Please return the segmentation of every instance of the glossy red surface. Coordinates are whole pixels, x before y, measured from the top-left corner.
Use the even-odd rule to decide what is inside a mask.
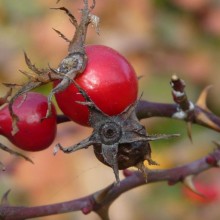
[[[38,93],[31,92],[27,94],[26,99],[22,96],[18,97],[13,105],[13,109],[15,113],[19,118],[17,125],[20,130],[14,135],[11,134],[12,128],[12,120],[8,109],[8,105],[4,106],[0,111],[0,134],[6,137],[15,145],[20,148],[24,150],[31,151],[39,151],[44,149],[50,146],[54,139],[56,134],[56,111],[53,105],[52,112],[52,116],[49,118],[43,120],[41,119],[45,117],[47,109],[47,97],[44,96]]]
[[[136,74],[133,68],[125,58],[117,52],[109,47],[98,45],[91,45],[86,47],[86,51],[88,58],[88,62],[85,71],[76,78],[76,82],[83,88],[98,107],[105,113],[112,116],[120,113],[137,99],[138,85]],[[55,94],[58,105],[65,115],[74,121],[82,125],[88,125],[89,112],[87,107],[75,102],[85,100],[72,83],[65,91]],[[53,84],[57,85],[58,81]]]

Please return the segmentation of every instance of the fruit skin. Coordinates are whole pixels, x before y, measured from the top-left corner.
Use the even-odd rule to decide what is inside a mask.
[[[88,62],[84,72],[78,75],[75,80],[83,90],[84,89],[96,105],[106,114],[111,116],[119,114],[128,106],[136,101],[138,90],[138,82],[136,74],[134,70],[127,60],[124,57],[114,50],[108,47],[100,45],[90,45],[85,48],[88,58]],[[89,111],[87,107],[75,102],[85,100],[72,83],[68,88],[61,92],[55,94],[56,100],[62,112],[72,120],[82,125],[89,126]],[[53,86],[56,86],[60,81],[55,81]]]
[[[117,156],[118,169],[121,170],[123,170],[133,166],[136,166],[137,164],[146,160],[146,155],[149,159],[151,156],[151,150],[150,145],[148,142],[136,141],[137,142],[129,143],[119,144]],[[105,160],[102,153],[101,145],[97,144],[94,144],[93,147],[96,158],[101,162],[108,166],[110,166]]]
[[[14,103],[13,106],[14,113],[20,118],[17,124],[19,131],[14,135],[11,134],[12,128],[12,119],[9,112],[8,104],[3,107],[0,111],[0,134],[6,137],[15,145],[19,148],[28,151],[39,151],[45,149],[50,146],[55,138],[57,129],[56,118],[56,111],[53,105],[52,110],[52,114],[50,118],[42,119],[45,117],[48,105],[47,102],[47,98],[41,94],[33,92],[28,92],[26,97],[22,96],[18,97]]]

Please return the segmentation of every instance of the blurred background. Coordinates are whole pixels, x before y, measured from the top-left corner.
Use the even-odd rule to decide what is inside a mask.
[[[171,75],[175,73],[186,81],[186,89],[188,96],[192,101],[196,101],[202,89],[211,84],[214,88],[209,92],[208,106],[216,114],[220,115],[220,101],[219,96],[220,90],[220,0],[213,0],[98,0],[94,12],[101,20],[99,37],[91,26],[88,30],[87,44],[103,44],[114,48],[126,57],[134,67],[138,76],[142,76],[139,82],[139,92],[143,94],[143,99],[159,102],[172,102],[170,83]],[[84,150],[68,155],[60,153],[55,158],[52,153],[54,145],[59,142],[64,146],[69,146],[78,142],[90,134],[92,129],[77,125],[73,121],[59,125],[57,137],[51,147],[45,151],[34,153],[23,152],[35,161],[34,165],[1,151],[0,159],[6,166],[6,172],[0,171],[0,196],[10,188],[11,192],[9,199],[12,204],[33,206],[54,203],[69,200],[87,195],[103,188],[114,181],[114,176],[112,170],[102,164],[95,158],[92,149]],[[71,38],[75,30],[64,13],[49,8],[64,6],[73,12],[76,17],[80,17],[79,9],[83,7],[82,0],[63,0],[57,5],[55,0],[22,0],[18,1],[10,0],[0,0],[0,82],[20,83],[25,82],[24,76],[19,73],[18,69],[27,70],[23,56],[23,49],[38,67],[45,67],[49,64],[55,68],[67,53],[67,44],[51,28],[56,28]],[[208,197],[204,199],[199,198],[187,191],[182,184],[171,186],[164,182],[143,186],[128,192],[115,201],[110,210],[110,216],[115,220],[210,220],[218,220],[220,216],[220,169],[212,169],[196,177],[195,181]],[[200,158],[212,151],[215,147],[212,141],[220,139],[218,133],[196,125],[192,128],[193,144],[187,137],[186,126],[185,122],[162,118],[153,118],[142,121],[149,133],[180,133],[181,137],[174,140],[165,140],[152,143],[152,158],[161,165],[155,168],[169,168],[184,164]],[[55,220],[86,219],[95,220],[99,218],[94,214],[86,216],[78,212],[37,219]],[[19,151],[5,137],[0,137],[0,142]],[[51,87],[47,85],[36,90],[46,95]],[[1,96],[5,94],[6,88],[2,85],[0,89]]]

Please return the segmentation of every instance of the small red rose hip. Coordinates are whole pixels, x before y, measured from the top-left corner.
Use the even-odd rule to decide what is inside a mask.
[[[130,105],[136,101],[138,92],[138,82],[136,74],[129,62],[121,55],[116,51],[108,47],[100,45],[88,45],[85,49],[88,59],[88,61],[84,72],[78,75],[75,80],[81,88],[85,90],[88,95],[97,106],[106,114],[112,116],[120,113]],[[61,92],[55,94],[56,100],[60,108],[64,114],[74,121],[82,125],[89,125],[89,112],[88,107],[82,105],[76,102],[85,100],[73,83],[68,88]],[[56,81],[53,86],[55,86],[60,82]]]
[[[9,112],[8,104],[3,107],[0,111],[0,135],[2,135],[9,139],[11,142],[19,148],[28,151],[39,151],[45,149],[50,146],[54,139],[56,135],[57,126],[56,121],[56,111],[53,105],[52,109],[52,113],[51,117],[44,119],[48,106],[47,102],[47,98],[41,94],[32,92],[28,92],[26,97],[22,96],[18,97],[15,101],[13,105],[13,109],[15,114],[20,118],[17,124],[19,131],[14,135],[12,135],[12,119]]]

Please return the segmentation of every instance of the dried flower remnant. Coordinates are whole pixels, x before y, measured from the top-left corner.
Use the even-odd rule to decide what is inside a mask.
[[[65,153],[70,153],[93,145],[95,155],[101,162],[109,166],[113,169],[115,175],[116,181],[119,185],[119,169],[125,169],[132,166],[136,166],[146,177],[146,170],[144,165],[144,161],[147,160],[150,165],[158,165],[155,161],[152,160],[151,155],[151,150],[149,142],[150,141],[178,136],[179,135],[149,135],[147,134],[144,126],[140,124],[136,116],[135,110],[137,102],[131,105],[121,113],[117,115],[113,116],[109,116],[102,112],[89,97],[84,90],[83,90],[75,83],[76,86],[80,92],[84,97],[86,101],[80,103],[88,106],[90,113],[89,121],[93,131],[92,135],[77,144],[74,145],[67,148],[63,148],[60,144],[57,144],[54,150],[55,155],[60,149]]]

